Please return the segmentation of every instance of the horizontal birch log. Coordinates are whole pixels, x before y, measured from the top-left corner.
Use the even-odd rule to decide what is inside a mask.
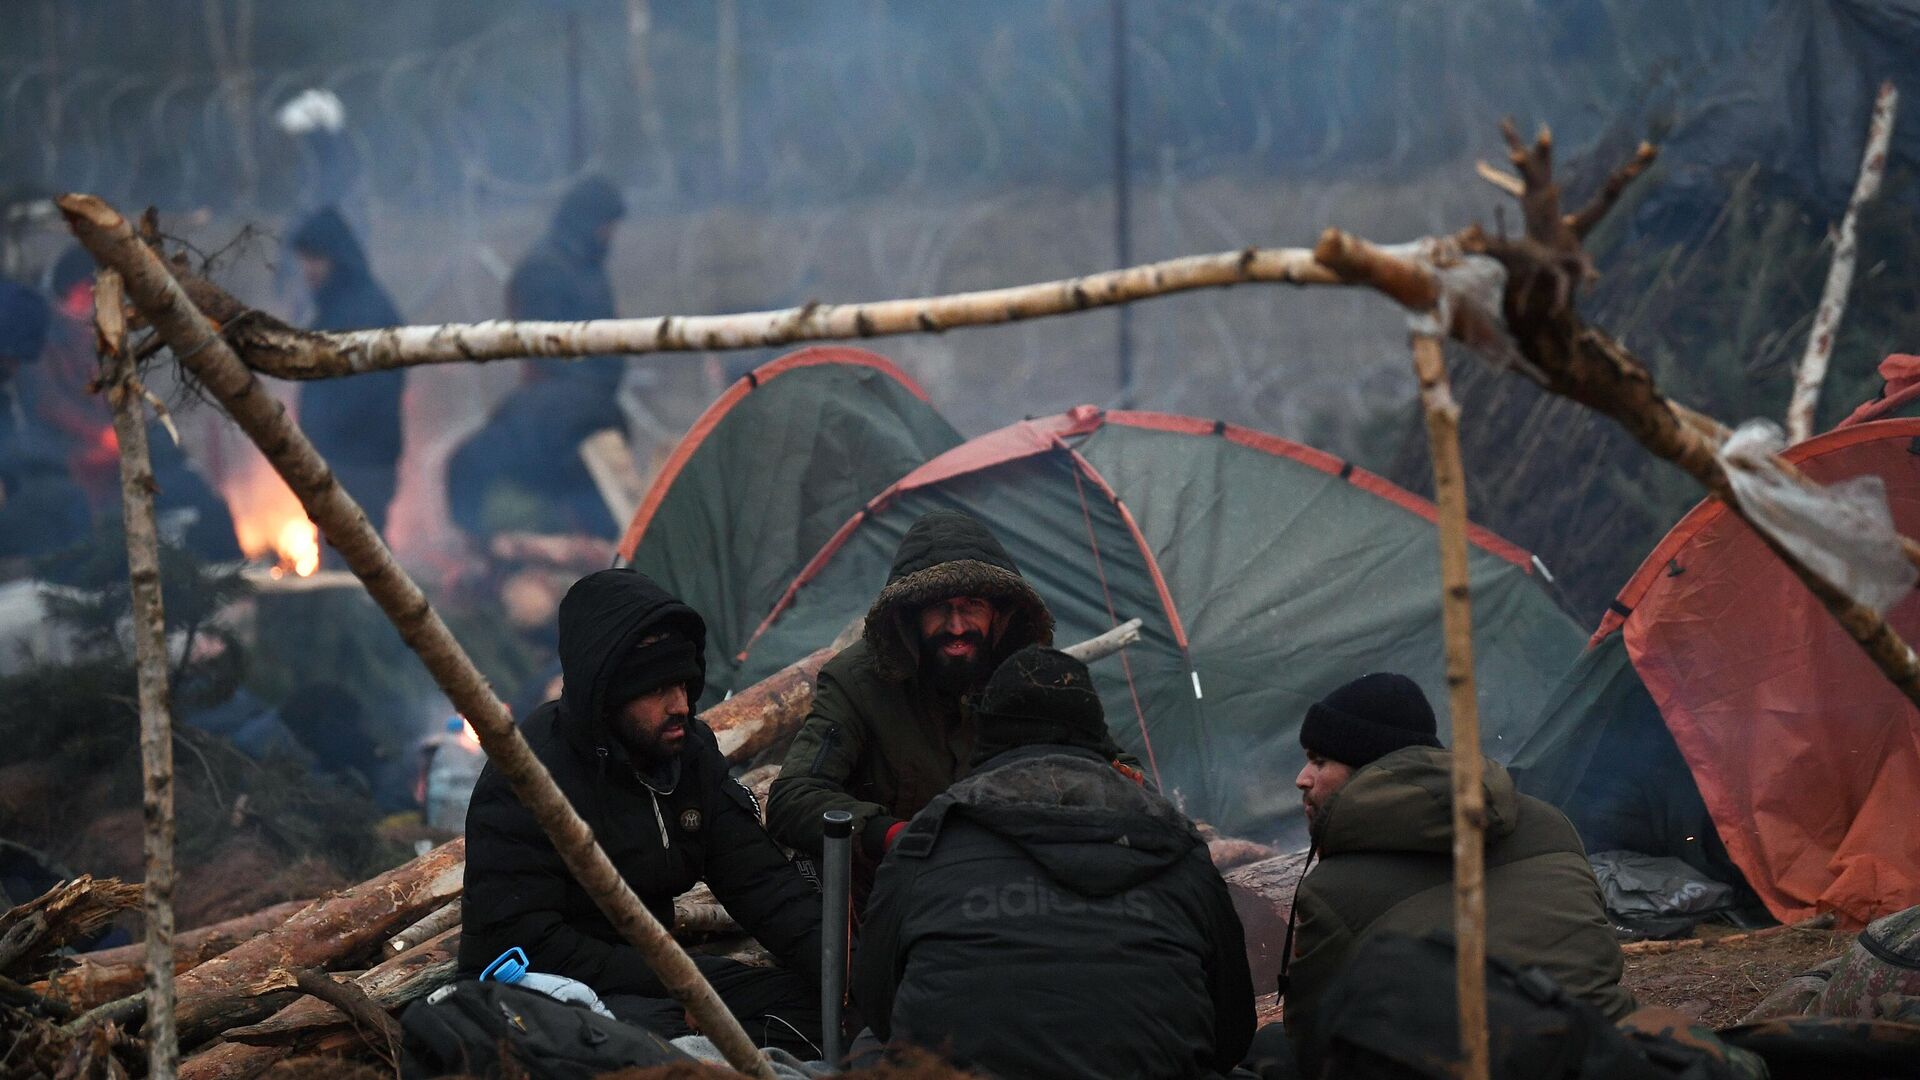
[[[674,316],[570,322],[494,321],[323,334],[297,330],[256,312],[241,314],[225,327],[228,339],[254,370],[286,379],[310,379],[419,365],[537,357],[568,357],[763,348],[806,342],[934,332],[1074,313],[1187,291],[1256,283],[1335,285],[1351,283],[1318,261],[1308,248],[1253,248],[1184,257],[1066,279],[951,295],[845,304],[810,303],[800,307],[726,315]],[[214,319],[237,305],[209,301],[203,289],[192,289],[193,299]]]

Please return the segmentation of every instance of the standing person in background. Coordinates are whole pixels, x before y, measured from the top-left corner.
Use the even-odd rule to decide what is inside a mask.
[[[398,462],[402,447],[402,405],[405,371],[391,370],[304,383],[301,388],[299,414],[301,426],[347,490],[359,502],[375,530],[384,530],[388,506],[396,490]],[[310,328],[319,331],[344,331],[399,326],[404,320],[372,274],[364,250],[344,218],[331,206],[313,213],[296,228],[289,241],[315,306]]]
[[[618,356],[527,364],[521,386],[503,400],[484,426],[453,454],[448,464],[448,498],[453,519],[476,538],[504,529],[613,536],[626,523],[614,521],[577,451],[581,441],[598,431],[625,427],[617,399],[625,362]],[[603,177],[587,177],[566,193],[547,230],[514,269],[506,288],[506,314],[516,320],[575,321],[616,318],[613,289],[605,267],[615,230],[627,209],[618,187]]]

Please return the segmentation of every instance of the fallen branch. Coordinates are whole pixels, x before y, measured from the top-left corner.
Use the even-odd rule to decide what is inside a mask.
[[[1824,913],[1800,922],[1712,938],[1695,938],[1682,940],[1629,942],[1621,946],[1622,952],[1633,955],[1650,955],[1742,944],[1795,932],[1812,932],[1829,931],[1837,924],[1833,913]]]
[[[72,1017],[72,1010],[69,1004],[56,998],[46,996],[42,991],[22,985],[4,976],[0,976],[0,1003],[37,1012],[56,1022],[66,1021]]]
[[[1485,1080],[1489,1072],[1489,1052],[1485,989],[1486,921],[1484,858],[1485,801],[1474,670],[1465,483],[1458,433],[1459,410],[1451,395],[1440,337],[1418,332],[1412,338],[1413,361],[1428,432],[1437,511],[1445,659],[1451,721],[1452,837],[1458,1026],[1463,1080]]]
[[[315,1049],[340,1034],[351,1022],[350,1017],[323,998],[301,997],[259,1024],[224,1031],[225,1041],[182,1062],[180,1080],[245,1080],[260,1074],[287,1056]],[[384,1013],[421,998],[456,978],[459,930],[451,930],[399,956],[392,957],[351,981],[358,994]]]
[[[118,444],[123,516],[130,581],[139,709],[143,789],[145,885],[144,902],[148,1075],[159,1080],[173,1080],[180,1052],[174,1026],[173,906],[175,825],[168,656],[153,498],[156,490],[144,418],[145,396],[138,387],[133,363],[125,351],[126,327],[122,309],[120,273],[103,267],[95,280],[95,306],[98,343],[110,366],[106,388]]]
[[[736,1069],[771,1078],[771,1067],[665,927],[646,910],[532,752],[503,705],[411,578],[398,565],[357,504],[335,480],[324,460],[189,297],[171,271],[112,208],[93,196],[67,195],[57,201],[76,236],[101,265],[120,271],[131,299],[180,360],[257,445],[349,568],[353,570],[455,707],[473,725],[492,764],[506,777],[519,800],[530,809],[569,871],[626,940],[635,945],[674,997],[681,1002]]]
[[[1140,640],[1143,619],[1133,618],[1095,637],[1082,642],[1064,647],[1061,651],[1087,664],[1112,655]]]
[[[100,929],[119,913],[141,903],[142,887],[109,878],[96,880],[88,874],[58,885],[41,896],[0,913],[0,973],[16,977],[44,955]]]
[[[308,968],[295,973],[296,985],[305,993],[333,1007],[346,1016],[353,1026],[397,1073],[398,1069],[399,1049],[402,1037],[399,1025],[355,983],[338,981],[319,970]]]
[[[461,925],[462,904],[458,899],[438,909],[389,940],[382,953],[389,956],[402,953],[447,931]]]
[[[1857,258],[1857,220],[1860,209],[1878,194],[1887,163],[1889,144],[1899,98],[1892,80],[1883,82],[1877,94],[1857,181],[1836,232],[1833,259],[1798,373],[1786,417],[1787,440],[1793,444],[1812,436],[1815,410],[1849,292]]]
[[[320,334],[296,330],[258,313],[241,313],[228,328],[230,340],[253,369],[282,378],[309,379],[417,365],[533,357],[566,357],[761,348],[805,342],[934,332],[1067,314],[1182,292],[1250,283],[1348,284],[1304,249],[1248,249],[1179,258],[1068,279],[951,295],[850,304],[810,303],[797,308],[714,316],[665,316],[573,322],[490,322],[395,328],[339,334]]]

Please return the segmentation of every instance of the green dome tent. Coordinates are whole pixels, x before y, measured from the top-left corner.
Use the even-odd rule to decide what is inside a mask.
[[[1060,643],[1086,639],[1134,616],[1146,620],[1141,643],[1094,667],[1114,733],[1193,814],[1237,835],[1292,841],[1303,835],[1293,777],[1304,757],[1297,744],[1298,723],[1310,701],[1369,670],[1399,670],[1421,682],[1446,723],[1436,535],[1432,505],[1351,464],[1297,444],[1228,424],[1146,412],[1105,412],[1086,406],[989,433],[924,462],[847,518],[768,609],[740,655],[733,688],[743,687],[820,647],[866,609],[883,583],[896,546],[913,520],[936,507],[965,510],[991,527],[1056,614]],[[1527,737],[1551,689],[1579,650],[1580,632],[1535,580],[1530,555],[1482,529],[1472,532],[1475,643],[1485,747],[1502,761]]]
[[[664,584],[705,616],[709,629],[707,705],[742,684],[732,677],[734,660],[751,632],[798,572],[843,522],[888,484],[928,459],[962,442],[960,436],[928,402],[926,393],[888,360],[855,348],[806,348],[763,365],[736,382],[704,412],[666,460],[619,545],[620,559]],[[830,642],[838,626],[813,647]]]

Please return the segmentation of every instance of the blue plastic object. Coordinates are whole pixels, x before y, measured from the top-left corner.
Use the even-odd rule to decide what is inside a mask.
[[[504,952],[487,966],[480,975],[480,981],[490,980],[510,984],[518,982],[529,970],[530,962],[522,949],[516,946]]]

